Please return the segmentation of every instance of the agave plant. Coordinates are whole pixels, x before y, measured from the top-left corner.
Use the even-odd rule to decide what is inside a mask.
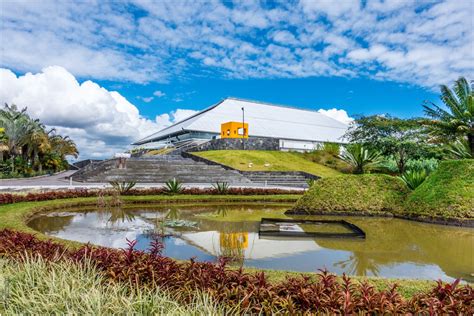
[[[414,190],[424,182],[428,175],[428,172],[424,169],[420,169],[418,170],[414,169],[412,170],[408,170],[403,173],[401,177],[401,178],[407,185],[410,189]]]
[[[346,147],[346,149],[342,155],[340,155],[340,159],[341,159],[353,167],[353,173],[357,174],[361,174],[367,171],[368,169],[376,167],[381,163],[383,158],[378,152],[364,148],[362,144],[356,143],[358,144],[352,144]]]
[[[126,182],[112,181],[108,183],[114,188],[114,189],[122,194],[126,193],[133,188],[136,184],[137,183],[133,181],[131,182]]]
[[[219,183],[221,182],[216,182],[216,183],[212,185],[215,191],[219,194],[227,194],[229,190],[229,183],[225,182]]]
[[[184,188],[183,189],[183,184],[178,180],[175,178],[172,179],[167,181],[165,184],[164,188],[163,188],[166,193],[173,194],[178,194],[182,192]]]
[[[470,159],[474,158],[474,156],[471,154],[468,142],[464,139],[459,139],[450,145],[449,152],[457,159]]]

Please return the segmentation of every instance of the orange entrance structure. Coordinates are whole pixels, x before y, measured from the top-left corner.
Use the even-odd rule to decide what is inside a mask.
[[[248,138],[248,124],[246,123],[232,121],[230,122],[222,123],[221,126],[221,138]]]

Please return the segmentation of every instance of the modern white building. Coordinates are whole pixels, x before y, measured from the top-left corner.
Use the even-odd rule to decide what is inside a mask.
[[[316,111],[266,103],[262,102],[245,100],[234,98],[226,98],[220,102],[203,110],[196,114],[159,131],[143,139],[137,141],[132,145],[160,148],[166,144],[179,142],[187,140],[208,140],[220,137],[222,123],[233,121],[247,123],[249,138],[255,137],[279,139],[281,150],[311,150],[325,142],[345,143],[343,136],[347,132],[348,125]]]

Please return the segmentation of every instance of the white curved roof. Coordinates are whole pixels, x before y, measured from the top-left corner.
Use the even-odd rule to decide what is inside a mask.
[[[135,144],[140,144],[159,139],[163,139],[178,132],[185,131],[194,131],[220,134],[220,127],[222,123],[232,121],[242,122],[242,108],[244,108],[245,116],[245,123],[249,123],[249,135],[259,137],[269,137],[282,139],[327,142],[333,142],[344,143],[342,137],[345,133],[348,127],[347,125],[316,111],[295,108],[252,101],[248,101],[234,98],[227,98],[219,103],[208,108],[184,120],[174,124],[162,130],[136,142]]]

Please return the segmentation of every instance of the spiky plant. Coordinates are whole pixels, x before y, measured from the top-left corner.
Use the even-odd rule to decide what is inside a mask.
[[[229,190],[229,183],[225,182],[220,183],[220,182],[217,181],[216,183],[212,185],[216,193],[221,194],[227,194]]]
[[[110,181],[109,184],[117,191],[121,193],[119,194],[124,194],[131,190],[136,184],[136,182],[134,181],[128,182]]]
[[[356,143],[358,144],[352,144],[346,147],[345,151],[338,157],[353,167],[353,173],[358,174],[366,173],[369,169],[377,167],[382,161],[382,156],[376,151],[364,148],[362,144]]]
[[[414,190],[423,183],[428,176],[428,172],[426,170],[422,169],[418,170],[414,169],[412,170],[408,170],[403,173],[401,177],[401,178],[407,185],[411,190]]]
[[[446,110],[431,102],[427,101],[424,105],[425,114],[431,119],[423,121],[429,129],[432,136],[442,141],[449,142],[454,141],[460,137],[466,139],[468,144],[470,154],[474,157],[474,92],[468,82],[464,77],[460,77],[455,83],[452,91],[445,85],[440,85],[441,93],[441,98],[446,108]]]
[[[448,150],[454,158],[459,159],[473,159],[474,155],[470,152],[470,150],[468,142],[464,139],[458,139],[450,145]]]
[[[165,181],[165,185],[163,188],[166,193],[173,194],[178,194],[182,192],[184,188],[183,189],[183,185],[180,181],[175,178],[174,178],[170,180],[169,179],[166,183]]]

